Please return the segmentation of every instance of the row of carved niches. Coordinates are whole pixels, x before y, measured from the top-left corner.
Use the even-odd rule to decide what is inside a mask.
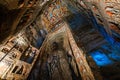
[[[41,45],[46,35],[46,34],[45,30],[41,29],[38,29],[40,28],[36,25],[33,26],[31,25],[25,29],[26,36],[30,43],[32,45],[37,48],[39,48]]]
[[[20,75],[17,77],[21,77],[21,74],[23,78],[27,78],[25,77],[29,75],[28,74],[30,71],[35,61],[37,56],[38,56],[38,49],[32,46],[29,41],[28,41],[24,32],[22,32],[17,35],[11,38],[6,44],[2,45],[1,44],[0,51],[0,64],[4,64],[2,65],[0,65],[0,77],[3,79],[7,79],[5,78],[10,77],[12,78],[16,76],[17,75]],[[3,74],[8,74],[6,75]],[[16,67],[17,65],[17,69]],[[14,74],[15,76],[13,76]],[[19,63],[21,64],[18,64]]]
[[[9,52],[11,52],[9,51],[14,49],[18,51],[21,55],[21,57],[19,57],[19,59],[30,64],[33,62],[31,61],[29,62],[28,60],[28,62],[23,59],[27,56],[28,58],[29,56],[30,58],[31,54],[34,58],[36,56],[34,54],[32,55],[32,53],[35,53],[36,53],[37,49],[38,48],[33,47],[27,38],[25,33],[24,32],[22,33],[23,32],[20,33],[9,40],[6,44],[6,46],[9,46],[11,48],[9,49],[4,48],[6,49],[2,50],[1,51],[5,53]]]
[[[17,49],[21,54],[21,55],[18,61],[16,62],[11,70],[7,76],[8,80],[10,78],[14,79],[18,79],[18,77],[24,79],[26,79],[30,72],[32,67],[33,67],[33,65],[37,58],[36,58],[38,55],[38,49],[37,49],[31,45],[29,41],[26,36],[27,34],[26,35],[24,30],[23,32],[19,33],[16,37],[16,38],[11,39],[9,43],[8,41],[9,44],[15,45],[15,49]],[[31,35],[30,33],[29,35]],[[15,76],[12,76],[13,75]]]
[[[28,43],[37,48],[41,48],[40,47],[47,33],[46,32],[43,28],[40,28],[41,23],[40,25],[40,19],[38,19],[39,17],[36,18],[37,20],[32,21],[33,22],[31,23],[30,24],[31,25],[28,25],[29,23],[30,22],[31,22],[31,20],[33,20],[33,15],[35,17],[35,13],[36,9],[34,8],[30,8],[32,9],[29,9],[26,11],[21,19],[21,20],[16,29],[16,32],[20,34],[20,32],[22,36],[22,33],[27,40],[28,41],[30,41]],[[28,26],[26,27],[25,27],[27,24]]]
[[[33,6],[30,7],[24,10],[23,10],[22,6],[21,8],[16,7],[18,8],[14,7],[13,11],[12,9],[10,10],[9,11],[9,6],[7,6],[3,5],[0,1],[1,5],[0,3],[0,35],[1,39],[0,37],[0,42],[4,40],[9,36],[10,36],[9,34],[11,33],[11,29],[13,33],[15,33],[19,31],[33,19],[33,15],[36,15],[36,12],[38,9],[39,8],[33,5],[35,4],[36,6],[36,3],[38,7],[39,6],[39,0],[30,0],[30,1],[28,0],[29,5],[31,3]],[[28,1],[26,0],[19,0],[18,2],[20,6],[20,4],[24,4]],[[14,0],[12,1],[12,5],[14,3],[15,5]],[[17,29],[13,31],[13,28]],[[9,1],[7,0],[5,1],[8,1],[8,5],[9,3]],[[34,4],[32,4],[33,2]]]
[[[27,6],[24,5],[23,7],[19,8],[18,10],[21,10],[19,11],[19,14],[16,14],[17,18],[16,20],[18,20],[18,24],[16,24],[17,21],[14,21],[14,22],[16,25],[14,26],[15,28],[14,28],[14,32],[13,33],[19,32],[20,30],[22,30],[22,28],[29,24],[29,23],[32,22],[34,19],[36,19],[37,13],[39,10],[38,10],[38,7],[42,8],[39,6],[41,3],[40,3],[40,0],[19,0],[19,4],[24,4],[27,3]],[[25,7],[26,7],[26,8]],[[16,27],[15,26],[16,26]]]
[[[26,79],[30,72],[32,67],[33,67],[33,65],[37,58],[38,54],[38,50],[42,44],[43,41],[46,35],[46,34],[45,30],[38,28],[40,27],[36,24],[38,23],[32,23],[31,25],[26,28],[21,30],[20,33],[19,33],[10,39],[9,39],[5,45],[2,45],[2,47],[0,47],[0,60],[1,60],[0,64],[5,64],[1,66],[0,67],[0,77],[3,79],[17,79],[15,80],[22,79],[22,80]],[[3,74],[8,74],[6,75]],[[9,71],[6,71],[7,70]]]
[[[29,20],[32,20],[33,18],[34,9],[28,9],[23,15],[18,25],[17,24],[16,33],[19,29],[20,30],[31,21]]]
[[[36,15],[34,14],[36,9],[34,8],[36,7],[32,7],[33,5],[36,1],[37,0],[29,0],[28,2],[28,6],[26,7],[29,7],[25,12],[22,17],[16,28],[16,33],[19,29],[20,31],[24,26],[28,24],[31,19],[33,19],[33,15]],[[21,5],[25,3],[25,0],[20,0],[18,1],[22,4]]]
[[[29,7],[25,12],[21,18],[21,19],[18,24],[15,31],[16,32],[20,30],[25,26],[28,24],[29,24],[29,22],[33,21],[33,18],[34,20],[37,15],[38,10],[39,11],[38,7],[35,5],[41,5],[36,3],[39,3],[39,0],[29,0],[28,3],[29,3]],[[40,8],[41,8],[41,7],[40,6]]]

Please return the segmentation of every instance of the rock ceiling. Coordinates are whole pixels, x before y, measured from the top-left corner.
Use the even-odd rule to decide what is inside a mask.
[[[29,24],[35,19],[36,19],[35,16],[37,16],[39,12],[42,8],[42,7],[46,5],[46,1],[48,3],[51,1],[43,0],[45,1],[39,0],[17,0],[1,0],[0,3],[0,13],[1,11],[0,19],[1,17],[0,26],[0,36],[1,41],[5,39],[8,35],[10,36],[15,33],[17,32],[25,26]],[[93,11],[94,15],[98,21],[98,23],[99,23],[106,26],[105,29],[111,34],[110,28],[111,29],[119,33],[120,33],[119,28],[120,19],[119,16],[120,16],[119,14],[120,10],[119,5],[120,7],[119,2],[120,4],[119,0],[86,0],[82,1],[82,0],[79,1],[75,0],[73,5],[79,7],[90,9]],[[41,18],[43,20],[42,23],[44,25],[50,30],[52,27],[53,26],[57,24],[57,22],[59,22],[62,17],[63,19],[66,14],[69,15],[69,13],[71,12],[67,11],[67,8],[66,4],[63,3],[59,5],[59,3],[64,2],[60,0],[57,1],[59,2],[54,2],[50,5],[49,5],[50,7],[43,11],[43,15],[42,13]],[[49,11],[49,15],[48,13]],[[63,15],[64,13],[64,17]]]
[[[13,68],[12,66],[13,72],[14,73],[16,73],[14,69],[20,64],[24,64],[25,65],[21,67],[25,67],[28,72],[30,71],[33,65],[35,60],[36,60],[39,53],[39,49],[47,34],[53,33],[58,30],[66,23],[68,23],[72,30],[73,29],[78,31],[74,32],[74,33],[78,35],[82,42],[83,43],[85,43],[87,47],[84,48],[88,49],[88,51],[93,49],[98,44],[95,43],[99,43],[103,41],[103,37],[101,37],[97,31],[93,31],[95,30],[91,28],[89,24],[93,22],[96,27],[98,30],[109,42],[117,44],[117,42],[120,42],[120,1],[118,0],[1,0],[0,3],[0,42],[1,46],[0,48],[1,54],[2,56],[6,55],[2,58],[4,63],[4,59],[6,56],[7,55],[3,53],[12,53],[16,52],[16,55],[20,55],[16,57],[18,61],[14,60],[8,59],[11,60],[11,66],[14,62],[15,63]],[[69,38],[74,42],[70,42],[71,46],[73,44],[72,48],[77,47],[78,49],[73,51],[74,52],[76,57],[78,57],[79,62],[82,63],[79,59],[83,59],[85,62],[84,64],[88,65],[83,57],[84,55],[76,53],[77,50],[79,53],[79,49],[75,43],[75,41],[73,37],[71,32],[67,29],[66,33],[67,31],[69,34]],[[31,51],[35,53],[37,55],[33,61],[34,62],[30,62],[24,59],[25,58],[20,58],[20,56],[26,56],[28,52],[26,51]],[[28,75],[29,74],[21,73],[25,76],[22,78],[26,79]],[[6,76],[1,73],[0,75],[3,79]],[[95,41],[92,40],[95,38],[99,39]],[[8,74],[12,75],[12,72],[8,72]],[[87,29],[83,27],[88,25]],[[83,77],[86,76],[83,72]],[[21,53],[25,53],[24,55],[21,55]],[[85,19],[79,19],[80,17]],[[80,25],[76,23],[80,23],[82,25]],[[93,43],[89,43],[90,40]],[[91,44],[97,44],[94,46]],[[80,71],[83,71],[82,67]],[[18,78],[20,77],[15,74]],[[88,75],[87,79],[90,78]],[[77,30],[79,28],[82,30]],[[27,70],[26,66],[27,67],[29,68]],[[56,39],[54,35],[54,39]],[[92,37],[92,38],[89,37],[93,36]],[[82,57],[79,56],[82,55]],[[9,78],[9,76],[6,77]],[[92,34],[94,33],[95,35]],[[83,40],[86,39],[88,40]],[[11,56],[14,57],[16,56]],[[89,69],[88,72],[89,74]]]

